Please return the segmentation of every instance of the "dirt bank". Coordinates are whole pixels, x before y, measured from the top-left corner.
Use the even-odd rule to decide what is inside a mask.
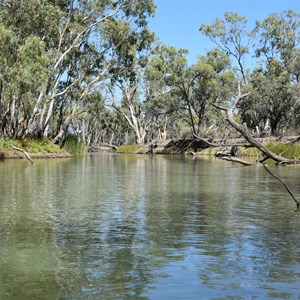
[[[73,157],[70,153],[66,152],[60,153],[45,153],[39,152],[41,153],[28,153],[32,159],[45,159],[64,158],[68,158]],[[0,160],[11,159],[27,159],[25,155],[22,153],[18,151],[14,150],[1,150],[0,153]]]

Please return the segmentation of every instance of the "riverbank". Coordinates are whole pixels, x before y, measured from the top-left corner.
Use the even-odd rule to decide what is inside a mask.
[[[6,138],[0,140],[0,159],[25,159],[27,158],[25,154],[26,153],[33,159],[38,159],[61,158],[65,158],[74,156],[67,149],[61,148],[57,145],[53,144],[50,140],[44,139],[33,139],[15,140]]]
[[[215,156],[221,153],[231,153],[233,144],[237,146],[235,156],[253,157],[260,158],[262,153],[254,147],[252,147],[243,139],[230,139],[226,140],[214,139],[209,140],[187,139],[177,139],[161,141],[154,143],[143,145],[123,145],[118,147],[105,144],[96,146],[89,150],[93,152],[110,152],[140,154],[179,154],[199,156]],[[22,140],[0,139],[0,159],[17,159],[26,158],[25,153],[13,148],[22,149],[29,154],[32,159],[66,158],[75,156],[79,154],[81,155],[85,152],[84,146],[73,139],[67,142],[65,148],[61,148],[57,145],[53,144],[50,140],[44,139],[28,139]],[[258,139],[259,142],[275,153],[290,158],[300,159],[300,136],[290,136],[281,138],[271,137]]]
[[[63,158],[69,158],[73,157],[73,155],[67,152],[61,153],[50,153],[40,152],[38,153],[28,153],[32,159],[44,159]],[[22,153],[18,151],[14,150],[16,151],[1,151],[0,154],[0,160],[3,159],[26,159],[26,156]]]
[[[180,139],[168,140],[145,145],[124,145],[117,148],[117,152],[122,153],[130,153],[143,154],[147,153],[160,154],[179,154],[199,156],[206,155],[211,156],[215,156],[220,153],[229,153],[232,151],[232,147],[235,146],[235,156],[240,156],[261,158],[261,152],[257,149],[249,145],[243,138],[239,139],[229,139],[225,140],[217,139],[206,140],[192,139]],[[300,140],[299,136],[291,136],[287,137],[274,137],[262,138],[256,139],[270,150],[275,153],[291,159],[293,158],[300,159]]]

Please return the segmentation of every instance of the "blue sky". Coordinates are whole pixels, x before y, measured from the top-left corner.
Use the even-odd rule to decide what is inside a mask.
[[[209,24],[217,18],[223,18],[224,12],[236,12],[240,15],[247,17],[250,28],[255,22],[255,20],[262,20],[267,17],[270,13],[278,13],[290,9],[300,13],[300,0],[154,0],[157,7],[155,18],[150,21],[150,29],[156,33],[156,34],[164,44],[171,45],[177,48],[187,48],[190,52],[188,58],[190,63],[195,62],[198,55],[204,55],[207,49],[212,48],[208,38],[201,35],[199,28],[201,24]]]

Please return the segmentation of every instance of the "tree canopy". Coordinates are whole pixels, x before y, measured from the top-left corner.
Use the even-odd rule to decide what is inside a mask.
[[[142,144],[156,140],[189,136],[208,136],[213,137],[226,135],[227,129],[220,107],[231,106],[239,87],[247,96],[242,98],[234,109],[235,117],[257,136],[295,134],[299,129],[300,102],[299,97],[300,56],[300,15],[291,10],[276,14],[272,13],[264,20],[258,20],[253,28],[249,27],[247,18],[230,11],[210,24],[201,24],[199,31],[214,43],[215,47],[199,57],[197,63],[189,64],[187,59],[188,49],[179,49],[163,44],[148,27],[148,20],[156,14],[154,0],[124,0],[120,1],[106,0],[7,0],[0,2],[0,138],[10,137],[21,139],[28,136],[47,137],[62,145],[68,135],[74,135],[88,145],[104,142],[117,144],[128,143]]]

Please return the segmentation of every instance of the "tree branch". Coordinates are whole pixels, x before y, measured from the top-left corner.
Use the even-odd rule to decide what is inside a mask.
[[[30,156],[23,148],[19,148],[15,146],[13,146],[13,150],[14,149],[23,153],[26,157],[31,163],[32,165],[34,163]]]
[[[266,165],[262,162],[261,163],[266,171],[272,176],[282,183],[288,192],[295,202],[298,208],[300,207],[300,203],[293,194],[292,192],[285,182],[280,178],[272,172],[270,171],[272,170],[268,169]]]
[[[233,115],[233,111],[236,106],[241,99],[246,96],[250,94],[251,93],[247,93],[243,95],[239,95],[238,96],[234,102],[233,107],[225,109],[227,120],[239,133],[241,133],[244,138],[252,145],[261,151],[267,157],[272,159],[278,163],[293,164],[299,164],[300,162],[298,159],[288,159],[276,154],[269,150],[255,139],[251,134],[248,129],[246,125],[246,124],[241,125],[235,121]],[[239,94],[240,94],[240,90],[239,89]]]
[[[248,166],[253,165],[252,163],[246,161],[235,157],[229,156],[221,156],[218,158],[225,160],[235,162]]]
[[[117,14],[120,10],[122,6],[121,6],[117,8],[109,14],[100,19],[101,20],[96,21],[85,28],[80,32],[78,33],[70,47],[63,52],[56,63],[54,67],[54,69],[57,69],[59,65],[66,55],[74,48],[78,46],[83,42],[78,40],[87,32],[96,25],[103,21]]]

